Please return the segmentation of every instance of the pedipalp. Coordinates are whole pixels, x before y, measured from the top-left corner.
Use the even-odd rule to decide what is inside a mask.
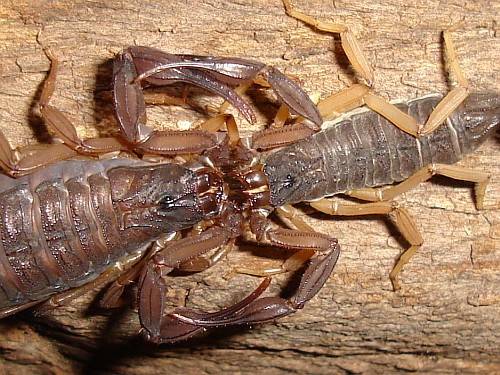
[[[176,82],[186,82],[201,87],[218,95],[233,105],[250,122],[255,122],[255,115],[252,110],[236,92],[231,86],[250,83],[259,78],[267,82],[280,100],[291,112],[304,117],[310,121],[317,127],[321,125],[322,119],[316,107],[305,93],[291,80],[274,68],[258,62],[234,58],[226,58],[209,56],[175,55],[147,47],[130,47],[121,53],[121,58],[129,60],[128,64],[133,64],[137,72],[137,76],[131,82],[136,83],[143,81],[156,85],[166,85]]]
[[[290,15],[320,29],[339,33],[347,55],[365,81],[320,104],[320,111],[296,84],[278,71],[261,63],[240,59],[169,54],[147,47],[129,47],[116,56],[113,75],[113,90],[116,115],[122,138],[81,140],[65,115],[50,104],[58,63],[49,50],[52,67],[42,91],[40,107],[43,118],[64,143],[22,159],[0,132],[0,167],[11,177],[1,176],[0,229],[7,234],[0,242],[0,318],[40,303],[40,314],[65,303],[93,288],[114,280],[100,304],[104,307],[120,306],[123,289],[134,282],[138,284],[137,303],[144,338],[154,343],[175,342],[219,326],[266,323],[295,313],[317,294],[330,277],[341,251],[336,237],[317,232],[300,219],[292,204],[306,202],[313,208],[330,215],[388,215],[410,245],[388,276],[396,290],[399,286],[396,276],[424,241],[408,211],[392,199],[436,174],[476,183],[476,207],[481,210],[489,175],[450,165],[479,146],[499,125],[500,96],[496,93],[471,94],[464,99],[465,79],[450,100],[433,95],[389,107],[372,93],[374,74],[355,38],[345,26],[322,23],[292,9],[287,0],[283,2]],[[239,94],[248,84],[265,79],[286,108],[309,121],[256,134],[250,147],[241,139],[233,116],[222,114],[208,121],[197,130],[161,132],[147,126],[143,84],[166,85],[180,80],[206,89],[231,103],[250,122],[256,116]],[[219,262],[248,229],[258,244],[286,249],[293,252],[280,266],[262,270],[239,266],[234,271],[267,278],[245,298],[231,306],[212,313],[185,308],[165,311],[171,271],[202,272]],[[293,299],[263,296],[272,275],[303,269],[302,277]],[[318,131],[322,113],[364,104],[377,111],[356,111]],[[97,156],[102,153],[130,150],[128,157],[105,160],[64,160],[76,155]],[[144,154],[163,155],[190,154],[185,157],[153,164],[139,158]],[[352,205],[337,204],[330,197],[342,193],[368,202]],[[221,122],[226,124],[226,138],[216,137]],[[445,42],[449,57],[453,60],[454,54],[450,41]],[[268,218],[275,211],[282,225]],[[278,110],[280,125],[287,110]],[[418,125],[427,122],[420,138]],[[431,131],[444,117],[447,123]],[[458,65],[452,62],[453,70],[460,77]],[[440,120],[428,121],[429,114]]]

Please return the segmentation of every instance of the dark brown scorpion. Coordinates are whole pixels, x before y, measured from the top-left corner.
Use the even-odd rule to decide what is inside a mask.
[[[393,108],[370,93],[370,73],[351,36],[345,29],[328,28],[345,34],[346,52],[364,75],[368,85],[360,85],[344,97],[349,102],[356,98],[378,112],[356,111],[319,131],[322,121],[320,112],[307,96],[295,83],[273,68],[248,60],[169,54],[146,47],[130,47],[117,55],[113,75],[115,109],[123,139],[79,139],[73,127],[60,111],[48,104],[56,82],[57,62],[48,50],[52,66],[41,96],[40,107],[43,117],[63,142],[36,154],[20,159],[0,132],[0,164],[7,175],[0,178],[0,318],[41,303],[40,312],[56,307],[97,286],[117,279],[103,298],[102,306],[116,306],[126,284],[137,280],[139,315],[145,338],[156,343],[171,342],[188,338],[211,327],[268,322],[288,315],[299,309],[318,292],[331,274],[339,255],[337,239],[313,231],[294,216],[291,204],[305,201],[318,210],[335,215],[392,214],[397,226],[411,245],[390,274],[396,289],[396,274],[423,242],[409,214],[391,201],[393,197],[437,173],[477,183],[477,204],[480,209],[488,174],[449,166],[479,146],[500,125],[500,96],[495,93],[468,94],[464,86],[443,101],[437,96],[424,97]],[[268,277],[248,297],[228,308],[212,313],[181,309],[165,314],[164,309],[169,273],[174,269],[201,271],[216,263],[248,226],[258,241],[298,251],[277,270],[268,270],[269,274],[296,269],[307,262],[297,293],[292,301],[276,297],[260,297],[271,281]],[[219,95],[238,109],[245,118],[253,120],[253,112],[232,87],[259,78],[265,79],[288,109],[309,122],[256,135],[250,148],[240,140],[231,117],[225,117],[228,135],[221,141],[212,133],[200,130],[181,132],[158,132],[146,126],[143,84],[164,85],[179,81],[197,85]],[[153,164],[134,158],[117,158],[106,160],[65,160],[80,154],[93,155],[132,149],[138,154],[201,154],[182,165],[172,162]],[[355,206],[338,206],[325,198],[342,192],[372,202]],[[272,225],[268,217],[275,209],[297,229],[284,229]],[[320,110],[338,110],[344,106],[335,96],[328,104],[319,105]],[[183,239],[173,238],[175,233],[192,227],[191,233]],[[289,3],[284,2],[290,14],[309,23],[305,15],[290,10]],[[384,190],[365,189],[401,182]],[[437,127],[441,122],[444,101],[445,124]],[[254,150],[275,148],[264,154]],[[415,130],[414,124],[430,124]],[[430,112],[438,119],[428,121]],[[407,114],[414,120],[407,126]]]

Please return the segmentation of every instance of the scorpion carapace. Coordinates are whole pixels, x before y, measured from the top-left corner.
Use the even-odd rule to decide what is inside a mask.
[[[83,285],[123,258],[142,252],[154,240],[179,230],[190,228],[204,218],[217,214],[222,195],[222,186],[212,172],[201,171],[195,172],[176,164],[153,165],[130,159],[112,159],[103,161],[64,161],[15,180],[4,175],[0,175],[0,185],[4,189],[0,195],[2,240],[0,246],[2,257],[0,279],[0,309],[3,317],[33,302],[38,303],[56,292]],[[32,212],[36,216],[31,220]],[[208,187],[207,180],[212,182]]]

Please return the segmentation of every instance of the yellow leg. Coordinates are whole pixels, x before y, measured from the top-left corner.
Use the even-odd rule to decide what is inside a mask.
[[[415,173],[404,181],[396,185],[383,188],[373,188],[359,189],[346,192],[350,196],[360,199],[373,202],[378,201],[385,201],[390,200],[408,191],[415,186],[435,175],[440,175],[459,180],[476,183],[475,187],[476,209],[483,209],[483,205],[486,188],[490,177],[487,172],[477,171],[454,165],[436,164],[430,164]]]
[[[355,71],[363,77],[365,84],[357,85],[329,97],[317,104],[323,117],[329,114],[349,110],[364,104],[387,119],[400,129],[416,137],[424,136],[435,130],[465,99],[468,95],[468,84],[458,64],[451,37],[451,33],[461,26],[461,22],[452,26],[443,32],[445,54],[448,58],[450,69],[456,77],[458,85],[443,98],[434,109],[424,124],[419,124],[415,119],[403,112],[392,104],[372,92],[374,84],[374,73],[359,43],[347,26],[318,20],[311,17],[292,8],[289,0],[283,0],[287,14],[319,30],[339,34],[341,39],[342,47]]]
[[[402,254],[389,275],[394,290],[400,290],[400,285],[397,278],[403,267],[423,244],[423,239],[418,230],[415,223],[406,209],[400,206],[394,201],[362,203],[353,205],[351,204],[341,204],[330,199],[323,199],[316,202],[311,202],[310,205],[319,211],[330,215],[351,216],[378,215],[387,215],[406,240],[410,243],[410,247]]]

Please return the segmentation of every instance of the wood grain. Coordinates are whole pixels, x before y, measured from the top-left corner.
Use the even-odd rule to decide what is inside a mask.
[[[336,373],[490,373],[499,372],[500,242],[500,167],[498,161],[498,139],[492,139],[474,154],[462,161],[462,165],[492,172],[483,212],[475,210],[470,185],[438,178],[423,184],[398,199],[412,214],[426,242],[401,275],[402,291],[393,293],[387,276],[399,254],[407,245],[390,223],[378,217],[348,220],[315,215],[308,219],[321,231],[339,238],[343,251],[333,275],[321,293],[299,313],[270,325],[214,331],[209,336],[179,344],[156,347],[141,340],[136,312],[129,308],[106,312],[93,307],[95,296],[86,296],[38,320],[28,312],[0,321],[0,372],[51,374],[68,373],[171,374],[253,373],[268,374],[291,373],[331,374]],[[46,130],[36,111],[36,99],[49,65],[42,49],[51,46],[62,63],[53,103],[71,119],[82,137],[105,135],[115,126],[110,99],[111,58],[123,47],[135,44],[153,46],[170,52],[242,57],[262,61],[298,78],[307,92],[326,96],[357,82],[340,48],[337,37],[316,31],[286,16],[280,0],[233,0],[110,2],[102,0],[74,1],[0,1],[0,52],[1,56],[0,127],[15,147],[47,141]],[[463,18],[466,24],[453,35],[461,67],[475,90],[498,90],[500,80],[499,1],[423,1],[377,0],[366,2],[296,0],[293,5],[312,16],[349,25],[362,43],[375,70],[378,93],[388,99],[409,99],[433,92],[447,93],[450,81],[444,69],[440,31]],[[239,247],[213,269],[197,275],[171,278],[170,307],[184,305],[213,311],[238,301],[260,282],[256,278],[240,275],[225,277],[233,267],[246,261],[258,267],[279,264],[285,253],[246,245]],[[154,128],[179,127],[203,121],[215,109],[213,96],[197,95],[195,111],[177,107],[151,108],[148,121]],[[251,127],[240,119],[245,136],[265,126],[277,108],[265,98],[257,102],[260,112],[259,122]],[[269,293],[290,295],[288,276],[275,277]]]

